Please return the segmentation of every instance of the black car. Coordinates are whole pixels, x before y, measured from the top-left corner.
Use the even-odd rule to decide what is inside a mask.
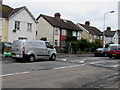
[[[99,48],[95,50],[94,53],[95,56],[107,56],[108,54],[108,48]]]

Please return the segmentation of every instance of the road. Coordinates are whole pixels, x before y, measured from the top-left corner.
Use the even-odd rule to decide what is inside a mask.
[[[1,74],[2,80],[2,84],[3,88],[104,88],[108,87],[109,88],[113,87],[114,88],[118,88],[118,80],[119,72],[118,74],[119,64],[119,59],[115,59],[115,58],[110,59],[107,57],[99,57],[89,56],[71,55],[66,55],[68,56],[61,55],[61,57],[58,57],[56,61],[51,61],[45,60],[34,62],[29,62],[25,63],[15,62],[12,59],[8,58],[8,60],[3,61],[2,66],[2,76]]]

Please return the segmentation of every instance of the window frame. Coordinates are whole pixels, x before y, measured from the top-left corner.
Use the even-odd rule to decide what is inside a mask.
[[[58,40],[55,40],[54,42],[54,46],[58,46]]]
[[[17,30],[20,30],[20,21],[15,21],[15,27],[13,27]]]
[[[77,32],[76,31],[72,31],[72,35],[73,37],[77,37]]]
[[[80,37],[81,35],[80,31],[77,32],[77,37]]]
[[[58,35],[59,28],[57,26],[56,28],[55,26],[54,35]]]
[[[32,31],[32,23],[27,23],[27,31]]]
[[[67,35],[67,31],[64,29],[62,29],[62,31],[61,35],[66,36]]]

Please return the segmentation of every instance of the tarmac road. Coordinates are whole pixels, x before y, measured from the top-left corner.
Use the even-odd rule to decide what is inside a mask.
[[[3,80],[2,82],[3,86],[3,88],[95,88],[95,87],[99,88],[103,88],[107,87],[111,88],[110,86],[115,87],[113,88],[118,88],[118,85],[116,84],[118,81],[118,75],[119,77],[118,68],[119,68],[118,63],[119,60],[117,59],[110,59],[107,57],[101,57],[85,56],[87,57],[76,55],[78,56],[72,55],[68,55],[63,57],[63,55],[57,58],[57,61],[41,61],[30,63],[31,62],[25,63],[15,62],[3,63],[2,66],[3,72],[1,76]]]

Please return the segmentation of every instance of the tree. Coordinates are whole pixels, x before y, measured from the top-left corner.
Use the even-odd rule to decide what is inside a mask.
[[[83,37],[80,41],[79,39],[79,47],[82,51],[86,49],[84,48],[88,48],[90,43],[86,40],[88,39],[83,39]]]
[[[66,48],[69,54],[70,53],[76,53],[79,48],[79,44],[77,38],[78,37],[67,37],[66,42],[66,46],[67,44]]]

